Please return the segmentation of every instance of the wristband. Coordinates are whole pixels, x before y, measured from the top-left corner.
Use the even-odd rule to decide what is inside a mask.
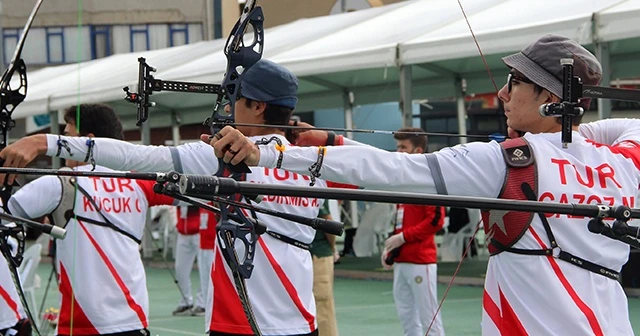
[[[335,143],[335,138],[336,136],[335,132],[331,131],[328,131],[327,134],[327,141],[325,145],[326,146],[333,146]]]

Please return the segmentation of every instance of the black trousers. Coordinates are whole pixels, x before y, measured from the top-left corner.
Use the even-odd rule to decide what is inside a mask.
[[[345,230],[345,237],[344,242],[343,249],[341,254],[342,256],[354,253],[353,248],[353,243],[357,228],[350,228]]]
[[[210,331],[209,334],[209,336],[248,336],[245,334],[234,334],[218,332],[214,331]],[[289,335],[281,335],[284,336],[318,336],[318,329],[316,329],[316,330],[310,333],[305,334]]]
[[[13,327],[0,330],[0,336],[2,336],[7,335],[7,334],[10,330],[14,332],[18,331],[17,332],[16,336],[32,336],[32,328],[30,323],[28,319],[27,320],[26,318],[21,320],[14,326]]]
[[[149,330],[145,329],[141,329],[139,330],[135,330],[123,332],[112,333],[108,334],[92,335],[93,336],[149,336],[150,334]],[[70,335],[59,334],[56,336],[68,336]]]

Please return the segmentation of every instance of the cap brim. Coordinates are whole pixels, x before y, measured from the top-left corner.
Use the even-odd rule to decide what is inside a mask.
[[[525,56],[522,52],[518,52],[518,53],[502,58],[502,61],[508,66],[518,71],[531,81],[561,98],[562,96],[562,82],[549,73],[543,68]]]

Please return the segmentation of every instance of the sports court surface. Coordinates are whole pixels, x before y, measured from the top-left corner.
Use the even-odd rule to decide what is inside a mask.
[[[334,291],[340,335],[352,336],[379,335],[383,336],[402,335],[401,327],[396,316],[391,289],[393,284],[388,280],[377,280],[336,278]],[[167,269],[147,267],[147,276],[150,301],[150,329],[153,335],[204,335],[204,317],[175,317],[170,314],[176,306],[180,296],[176,285]],[[446,335],[480,335],[481,305],[482,288],[475,286],[453,286],[444,303],[442,311]],[[41,286],[36,291],[37,306],[33,309],[35,314],[40,308],[45,287],[51,271],[51,264],[44,261],[39,266],[38,273],[41,279]],[[640,298],[629,298],[631,320],[636,334],[640,334]],[[45,308],[56,306],[57,300],[57,290],[53,279],[45,304]],[[353,268],[357,258],[353,258],[336,267],[343,268]],[[192,285],[195,289],[199,282],[195,269],[192,273]],[[441,284],[438,289],[439,297],[443,295],[446,285]],[[448,273],[450,267],[442,267],[442,273]],[[360,266],[368,263],[356,262]]]

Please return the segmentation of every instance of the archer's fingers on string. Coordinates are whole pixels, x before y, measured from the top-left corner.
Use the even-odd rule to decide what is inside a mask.
[[[225,163],[230,163],[234,157],[237,153],[237,152],[232,151],[228,149],[225,149],[224,153],[223,160]]]
[[[202,141],[208,144],[210,144],[212,137],[211,135],[207,134],[201,134],[200,138],[201,140]]]
[[[211,145],[214,149],[216,153],[216,156],[221,157],[226,154],[227,150],[229,149],[231,144],[231,140],[229,137],[225,137],[219,138],[215,136],[214,136],[210,143]]]
[[[237,151],[230,162],[232,165],[236,165],[241,162],[243,162],[247,155],[248,150],[246,149],[248,148],[244,147]]]

